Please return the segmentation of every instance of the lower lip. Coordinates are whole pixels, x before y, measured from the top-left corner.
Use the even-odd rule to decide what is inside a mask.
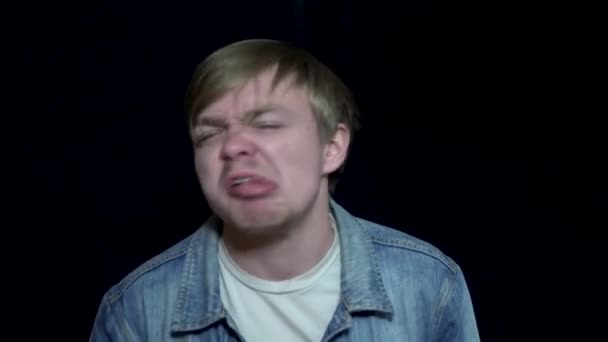
[[[276,183],[268,181],[263,180],[253,180],[237,185],[231,186],[228,190],[229,195],[240,198],[245,199],[254,199],[270,195],[275,191],[277,187]]]

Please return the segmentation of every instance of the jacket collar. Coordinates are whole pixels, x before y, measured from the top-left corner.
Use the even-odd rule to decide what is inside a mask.
[[[393,309],[385,290],[384,283],[380,274],[377,258],[372,241],[367,228],[359,220],[330,198],[330,207],[336,219],[340,237],[342,270],[341,277],[341,296],[350,313],[361,311],[374,311],[392,314]]]
[[[216,322],[225,318],[227,314],[220,299],[219,262],[217,257],[221,225],[221,221],[213,214],[192,237],[185,258],[181,281],[179,287],[172,325],[172,330],[176,332],[185,332],[203,329]]]
[[[217,256],[221,225],[221,221],[213,214],[192,237],[186,255],[172,326],[172,331],[185,332],[204,329],[216,322],[226,318],[227,314],[220,297],[219,264]],[[330,206],[337,224],[341,248],[341,297],[350,314],[360,311],[374,311],[392,314],[393,309],[385,290],[384,284],[379,271],[378,262],[372,241],[366,227],[356,218],[330,198]]]

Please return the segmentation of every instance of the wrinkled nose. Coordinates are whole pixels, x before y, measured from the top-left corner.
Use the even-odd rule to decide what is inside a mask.
[[[233,160],[237,158],[246,156],[250,156],[254,154],[256,149],[254,144],[252,140],[247,137],[242,130],[235,130],[231,131],[228,131],[225,137],[222,147],[221,155],[223,160]]]

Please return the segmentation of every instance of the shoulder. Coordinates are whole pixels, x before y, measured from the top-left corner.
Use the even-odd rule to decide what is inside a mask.
[[[380,224],[351,213],[339,204],[332,198],[330,202],[331,208],[339,223],[345,227],[345,233],[355,239],[364,239],[369,240],[375,254],[375,258],[383,269],[398,271],[403,268],[418,274],[425,273],[435,276],[439,271],[447,276],[453,276],[461,271],[456,262],[431,243],[397,229]]]
[[[167,286],[166,282],[178,279],[182,271],[186,255],[192,247],[193,241],[197,238],[198,230],[197,231],[160,253],[154,256],[130,272],[117,283],[108,290],[105,295],[106,300],[111,303],[122,297],[127,292],[134,287],[138,288],[143,287],[149,288],[157,284],[163,286]]]
[[[383,289],[394,308],[394,320],[412,331],[420,329],[430,332],[434,336],[451,336],[452,341],[458,335],[458,340],[479,341],[470,294],[461,268],[454,260],[432,244],[399,230],[363,219],[355,219],[366,233],[370,242],[373,253],[372,257],[376,262],[376,270],[382,280]]]
[[[460,272],[460,268],[454,260],[433,244],[399,230],[358,217],[355,219],[365,230],[371,241],[379,252],[384,256],[388,256],[392,257],[394,261],[422,263],[433,266],[453,275]]]

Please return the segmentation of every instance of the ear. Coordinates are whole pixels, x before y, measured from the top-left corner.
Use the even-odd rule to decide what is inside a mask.
[[[342,165],[345,160],[350,142],[350,133],[347,127],[343,123],[339,123],[333,136],[326,144],[324,148],[323,174],[329,174],[337,170]]]

